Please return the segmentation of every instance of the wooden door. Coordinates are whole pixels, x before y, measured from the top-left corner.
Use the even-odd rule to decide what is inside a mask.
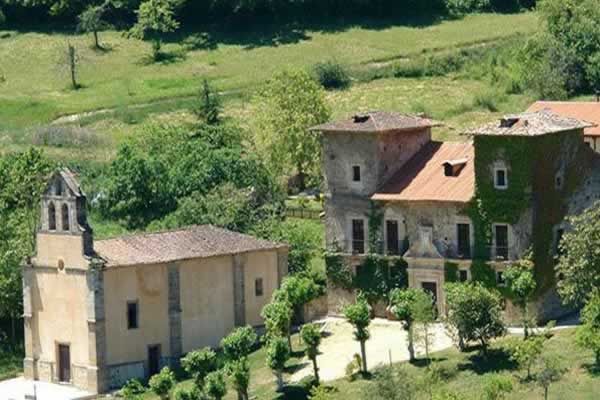
[[[148,372],[150,377],[160,372],[160,362],[161,354],[160,345],[153,345],[148,347]]]
[[[59,382],[71,382],[71,373],[70,350],[70,346],[61,344],[58,347],[58,362]]]

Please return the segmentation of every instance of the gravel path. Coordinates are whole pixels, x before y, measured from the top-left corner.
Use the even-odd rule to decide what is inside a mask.
[[[34,383],[36,388],[37,400],[71,400],[88,398],[92,394],[77,389],[71,386],[66,385],[62,385],[44,382],[34,382],[21,377],[0,382],[0,400],[23,400],[25,395],[33,395],[34,391]]]
[[[352,359],[355,353],[360,353],[359,343],[354,340],[351,325],[341,318],[327,318],[325,322],[324,331],[327,335],[323,339],[320,348],[320,354],[317,359],[321,380],[326,381],[338,379],[345,375],[345,367]],[[407,335],[399,322],[382,319],[374,319],[370,326],[371,337],[366,344],[367,363],[369,368],[388,363],[391,361],[396,362],[408,360],[409,356],[407,348]],[[433,344],[430,351],[437,351],[445,349],[453,345],[452,341],[447,335],[441,324],[435,324],[433,330]],[[313,373],[311,363],[306,362],[303,368],[296,372],[292,377],[291,381],[297,381]],[[423,354],[424,350],[417,347],[417,354]]]

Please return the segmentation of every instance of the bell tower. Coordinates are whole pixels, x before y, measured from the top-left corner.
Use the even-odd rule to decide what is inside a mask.
[[[86,197],[72,172],[66,168],[57,171],[51,178],[41,199],[40,222],[37,237],[37,252],[36,257],[37,263],[50,267],[64,267],[65,263],[70,267],[83,267],[87,264],[86,259],[94,254],[93,247],[93,232],[87,221]]]

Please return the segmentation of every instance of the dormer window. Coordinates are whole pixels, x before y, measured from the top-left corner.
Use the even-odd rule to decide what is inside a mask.
[[[61,211],[62,221],[62,230],[65,231],[69,231],[70,229],[69,212],[69,208],[67,204],[63,204],[62,207]]]
[[[465,158],[466,159],[449,160],[443,163],[444,173],[445,176],[452,177],[457,177],[465,166],[468,160]]]
[[[355,182],[360,182],[361,180],[361,170],[360,166],[356,165],[355,164],[352,168],[352,181]]]
[[[507,189],[508,185],[507,169],[504,166],[494,167],[494,188],[502,190]]]
[[[51,201],[48,207],[48,228],[51,232],[52,231],[56,230],[56,210],[54,205]]]

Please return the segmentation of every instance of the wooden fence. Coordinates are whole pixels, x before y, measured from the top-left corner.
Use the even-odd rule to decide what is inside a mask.
[[[288,217],[306,219],[313,219],[317,220],[320,219],[321,210],[310,209],[304,208],[288,207],[286,210],[286,214]]]

